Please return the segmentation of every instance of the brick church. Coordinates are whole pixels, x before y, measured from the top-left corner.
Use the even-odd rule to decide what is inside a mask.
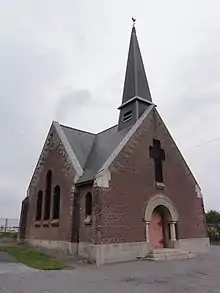
[[[124,85],[121,103],[119,107],[119,117],[118,124],[97,134],[62,125],[57,122],[52,123],[27,191],[27,195],[22,204],[20,220],[19,239],[35,246],[42,246],[66,251],[93,259],[98,264],[139,259],[152,256],[156,259],[157,253],[170,253],[178,251],[184,254],[195,254],[204,252],[208,249],[209,243],[206,232],[202,194],[199,185],[191,172],[158,112],[151,95],[137,38],[135,26],[131,34]]]

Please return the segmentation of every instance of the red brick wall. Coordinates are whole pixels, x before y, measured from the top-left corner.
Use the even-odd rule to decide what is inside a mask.
[[[65,160],[63,155],[61,155],[60,151],[62,148],[61,144],[56,146],[56,147],[50,150],[38,179],[36,187],[29,189],[31,190],[29,200],[30,204],[29,205],[27,229],[27,233],[26,238],[31,238],[49,240],[55,240],[66,241],[70,239],[71,225],[71,207],[72,203],[71,198],[71,194],[70,190],[73,183],[75,173],[74,170],[69,170],[69,174],[66,173],[65,167]],[[60,216],[59,227],[54,227],[50,225],[49,227],[43,227],[43,224],[39,227],[35,227],[36,207],[37,194],[39,190],[43,190],[43,196],[45,196],[46,179],[46,175],[49,169],[52,171],[52,196],[55,185],[60,185]],[[52,197],[51,198],[51,216],[52,214]],[[42,219],[43,217],[44,206],[42,212]]]
[[[184,161],[184,160],[156,110],[153,110],[150,114],[140,126],[128,143],[119,154],[111,166],[111,175],[110,188],[103,189],[102,204],[101,224],[101,237],[96,242],[110,243],[115,242],[140,242],[146,240],[144,218],[146,206],[149,199],[156,194],[161,193],[170,198],[179,213],[179,220],[178,229],[179,238],[187,238],[206,237],[204,221],[203,199],[197,198],[195,191],[195,186],[196,182]],[[152,143],[153,138],[161,140],[161,146],[165,151],[166,159],[163,165],[165,190],[159,190],[155,187],[154,174],[154,162],[149,156],[149,147]]]

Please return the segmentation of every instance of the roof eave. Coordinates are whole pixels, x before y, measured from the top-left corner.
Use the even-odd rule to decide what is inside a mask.
[[[83,185],[93,184],[94,180],[95,179],[90,179],[92,180],[86,180],[82,182],[77,183],[76,181],[75,185],[76,187],[85,186]]]
[[[134,97],[123,103],[118,107],[119,110],[126,105],[134,101],[134,100],[138,100],[144,103],[155,106],[156,108],[156,106],[152,101],[144,99],[144,98],[138,96],[134,96]]]

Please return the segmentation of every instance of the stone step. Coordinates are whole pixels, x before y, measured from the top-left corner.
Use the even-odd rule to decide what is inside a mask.
[[[195,255],[183,250],[179,249],[173,249],[166,248],[162,249],[155,249],[150,252],[146,257],[146,259],[151,260],[157,261],[162,260],[176,260],[185,259],[189,259],[195,256]]]
[[[179,253],[185,252],[184,253],[186,252],[181,249],[177,248],[161,248],[159,249],[154,249],[150,252],[152,253],[157,254],[172,253],[170,254]]]

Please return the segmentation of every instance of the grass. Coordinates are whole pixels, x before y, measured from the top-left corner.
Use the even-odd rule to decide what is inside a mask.
[[[18,233],[16,232],[6,232],[0,231],[0,237],[1,241],[3,239],[8,239],[8,240],[12,239],[16,240],[18,235]]]
[[[36,269],[45,270],[60,270],[64,268],[65,264],[59,261],[54,259],[47,255],[41,252],[35,251],[23,245],[11,245],[13,246],[8,246],[0,247],[0,250],[2,250],[6,252],[13,257],[18,261],[28,266]]]

